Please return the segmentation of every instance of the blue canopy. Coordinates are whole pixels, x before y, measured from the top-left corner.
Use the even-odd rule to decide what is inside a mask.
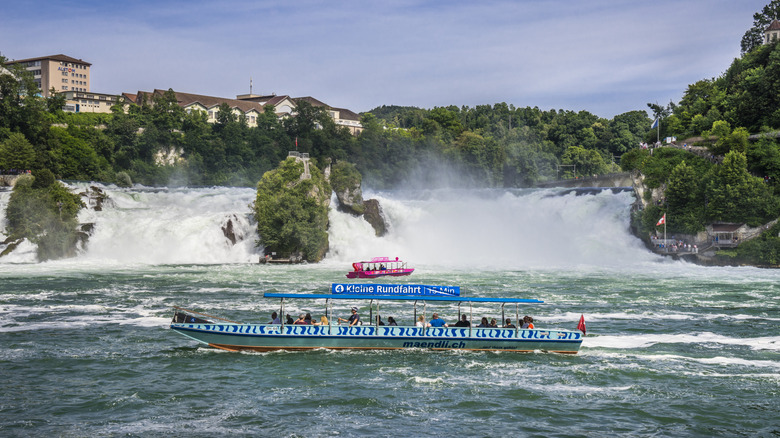
[[[264,293],[263,297],[270,298],[318,299],[351,300],[382,300],[395,301],[406,300],[435,301],[458,302],[477,302],[500,303],[543,303],[544,301],[535,299],[513,298],[491,298],[424,295],[409,294],[385,295],[345,294],[308,294],[286,293]]]

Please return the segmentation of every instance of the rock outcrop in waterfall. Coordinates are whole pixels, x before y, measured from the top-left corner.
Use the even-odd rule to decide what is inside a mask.
[[[9,237],[1,244],[5,245],[0,256],[6,255],[11,252],[25,239],[37,245],[37,259],[41,261],[75,256],[78,245],[84,243],[85,233],[80,230],[77,220],[77,215],[80,209],[85,207],[79,196],[70,192],[64,185],[55,180],[54,175],[46,169],[35,172],[33,176],[24,176],[18,179],[6,209],[7,229]]]
[[[363,201],[361,183],[362,185],[362,177],[354,165],[345,161],[340,161],[333,165],[330,175],[330,183],[337,197],[338,203],[337,207],[340,211],[357,216],[363,216],[365,220],[371,224],[375,231],[376,236],[383,236],[387,230],[387,226],[382,211],[381,206],[376,198]]]
[[[265,173],[258,184],[256,200],[253,207],[261,244],[266,255],[274,253],[276,258],[317,262],[323,258],[328,249],[328,209],[330,202],[331,188],[323,174],[308,155],[295,153],[290,156],[276,169]]]

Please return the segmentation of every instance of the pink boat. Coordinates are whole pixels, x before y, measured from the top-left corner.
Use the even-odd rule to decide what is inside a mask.
[[[352,264],[354,270],[346,274],[346,278],[375,278],[385,276],[402,276],[409,275],[415,270],[412,268],[406,268],[406,262],[401,261],[397,256],[393,259],[386,257],[376,257],[368,261],[356,262]]]

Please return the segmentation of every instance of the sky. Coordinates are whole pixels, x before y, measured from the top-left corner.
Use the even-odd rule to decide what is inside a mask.
[[[114,94],[172,88],[176,91],[229,98],[248,93],[261,94],[312,96],[332,106],[362,113],[386,104],[419,107],[492,105],[503,102],[519,107],[590,112],[607,119],[632,110],[647,110],[647,103],[678,103],[690,83],[720,76],[740,54],[740,39],[753,24],[753,16],[771,0],[588,0],[380,1],[368,0],[342,1],[134,0],[24,1],[0,0],[0,54],[11,60],[63,54],[91,63],[91,91]]]

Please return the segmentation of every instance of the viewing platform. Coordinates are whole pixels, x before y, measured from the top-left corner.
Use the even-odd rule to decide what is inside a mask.
[[[301,176],[301,179],[311,179],[311,175],[309,169],[309,153],[301,153],[297,151],[288,151],[288,157],[294,157],[298,161],[302,161],[304,165],[304,172]]]
[[[557,187],[572,188],[633,188],[633,181],[630,172],[616,173],[571,179],[559,180],[537,183],[535,187],[542,188],[553,188]]]

